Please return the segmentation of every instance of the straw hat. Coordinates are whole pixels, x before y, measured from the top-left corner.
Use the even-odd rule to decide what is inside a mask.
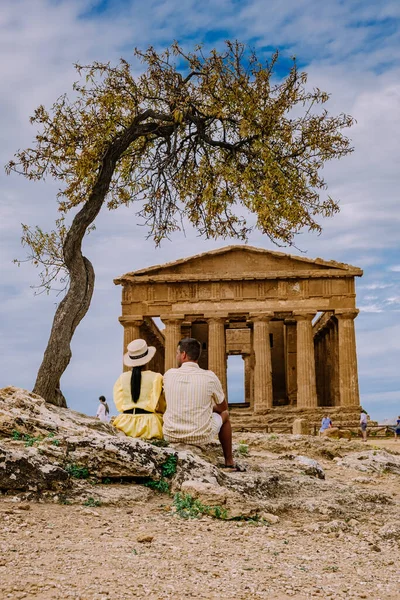
[[[123,362],[126,366],[130,367],[141,366],[147,364],[153,357],[155,355],[156,349],[154,346],[148,346],[145,340],[141,339],[136,339],[128,344],[127,348],[128,352],[124,356]]]

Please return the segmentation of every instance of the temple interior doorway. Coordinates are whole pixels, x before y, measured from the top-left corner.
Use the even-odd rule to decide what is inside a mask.
[[[230,405],[237,405],[245,402],[245,392],[244,369],[244,362],[241,355],[228,355],[227,360],[227,376],[228,398]]]

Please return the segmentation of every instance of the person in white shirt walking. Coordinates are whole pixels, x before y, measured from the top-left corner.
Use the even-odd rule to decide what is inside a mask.
[[[240,471],[244,469],[234,463],[232,451],[232,431],[229,418],[228,407],[219,379],[212,371],[201,369],[198,364],[201,351],[201,345],[199,341],[193,338],[185,338],[178,343],[176,356],[178,368],[169,369],[164,376],[164,387],[166,403],[166,410],[164,416],[163,433],[166,441],[197,445],[205,444],[213,440],[218,435],[223,451],[225,463],[224,468],[234,471]]]
[[[100,402],[97,410],[96,417],[100,419],[101,421],[108,422],[110,421],[109,409],[108,405],[104,396],[100,396],[99,398],[99,402]]]
[[[363,439],[363,443],[367,441],[367,414],[364,412],[362,412],[360,416],[360,426],[362,434]]]

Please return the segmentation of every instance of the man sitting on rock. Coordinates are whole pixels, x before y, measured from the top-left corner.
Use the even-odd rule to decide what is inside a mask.
[[[164,376],[164,389],[167,408],[164,415],[163,432],[165,440],[171,442],[188,444],[200,446],[213,441],[218,434],[223,451],[225,462],[224,468],[234,471],[244,470],[234,463],[232,452],[232,433],[227,404],[219,379],[212,371],[201,369],[198,364],[201,351],[201,345],[199,341],[193,338],[184,338],[178,344],[176,357],[178,368],[169,369]]]

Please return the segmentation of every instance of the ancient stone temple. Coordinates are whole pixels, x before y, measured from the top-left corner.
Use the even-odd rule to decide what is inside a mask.
[[[246,246],[234,245],[165,264],[125,274],[113,281],[123,286],[121,323],[124,329],[124,351],[131,340],[140,336],[159,349],[149,368],[161,372],[175,366],[176,347],[181,338],[188,336],[197,338],[202,344],[201,367],[211,369],[218,375],[227,395],[227,356],[233,354],[241,355],[244,362],[244,401],[234,409],[234,416],[249,427],[258,428],[270,423],[290,423],[299,416],[306,415],[309,421],[317,423],[325,411],[342,424],[357,422],[360,410],[354,320],[358,313],[355,302],[355,276],[362,276],[362,270],[350,265],[319,259],[312,260],[287,254]],[[154,321],[158,316],[166,328],[161,331]]]

